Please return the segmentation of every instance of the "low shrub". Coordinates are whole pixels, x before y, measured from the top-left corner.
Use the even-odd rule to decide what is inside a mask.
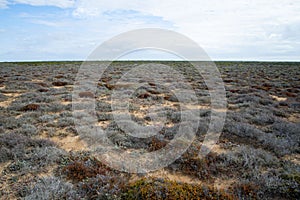
[[[49,90],[50,89],[42,88],[40,89],[38,89],[38,91],[43,93],[44,92],[48,92]]]
[[[50,140],[38,139],[32,139],[26,136],[14,133],[10,133],[8,134],[1,134],[0,137],[0,162],[4,162],[10,160],[16,160],[14,161],[23,160],[27,158],[27,156],[28,150],[40,147],[40,148],[45,147],[55,146],[55,143],[51,142]]]
[[[93,93],[88,91],[84,92],[80,92],[79,94],[79,97],[84,98],[94,98],[95,97]]]
[[[231,189],[237,197],[239,199],[258,199],[259,186],[256,184],[252,182],[246,181],[239,181],[241,182],[235,183],[232,187],[231,185]]]
[[[0,93],[0,101],[4,101],[8,99],[8,97],[7,96]]]
[[[110,112],[112,111],[111,104],[101,101],[97,101],[96,104],[96,111],[106,112]]]
[[[263,132],[255,127],[255,126],[242,122],[227,122],[224,127],[224,131],[230,133],[228,134],[233,134],[239,136],[239,137],[248,138],[255,138],[259,135],[261,135],[265,133]]]
[[[269,125],[274,123],[275,122],[275,118],[272,113],[262,113],[260,114],[256,114],[253,119],[251,119],[252,122],[257,125]]]
[[[232,165],[236,167],[234,168],[242,168],[245,170],[249,170],[254,172],[258,172],[264,168],[274,167],[278,167],[279,163],[279,162],[278,158],[277,158],[268,152],[262,149],[256,149],[248,146],[242,145],[232,149],[230,152],[225,154],[221,154],[221,157],[223,157],[224,161],[228,163],[227,165]]]
[[[60,81],[56,81],[51,84],[54,86],[59,86],[57,87],[62,86],[68,85],[68,82]]]
[[[47,114],[40,116],[38,119],[38,121],[44,123],[53,122],[57,117],[57,115],[52,115]]]
[[[35,111],[39,109],[40,107],[40,105],[32,103],[33,104],[29,104],[24,106],[19,110],[22,111]]]
[[[6,173],[17,173],[22,174],[30,172],[31,173],[37,173],[45,170],[45,167],[55,164],[59,164],[63,158],[66,154],[66,152],[62,150],[55,147],[44,147],[40,148],[39,147],[31,149],[26,149],[23,157],[19,159],[13,161],[5,170]]]
[[[283,199],[299,199],[300,193],[300,186],[299,179],[295,179],[295,175],[285,174],[279,174],[275,172],[271,172],[273,173],[266,173],[262,175],[261,174],[260,180],[262,185],[264,186],[263,191],[266,194],[273,196],[279,197]]]
[[[153,137],[151,141],[151,143],[148,149],[150,151],[155,151],[160,149],[166,146],[167,145],[167,141],[165,140],[160,139],[156,137]]]
[[[94,158],[85,157],[85,158],[78,160],[73,161],[66,165],[62,170],[62,174],[66,175],[68,179],[76,182],[81,181],[84,179],[94,177],[98,174],[100,174],[104,175],[110,172],[111,170],[107,166],[103,164],[99,161]]]
[[[58,118],[57,127],[61,127],[62,128],[74,125],[74,119],[71,117],[60,117],[59,120]]]
[[[28,136],[32,136],[36,135],[38,131],[37,132],[37,128],[33,125],[29,124],[23,124],[20,129],[17,130],[18,135],[19,134],[22,134]]]
[[[52,104],[48,104],[44,105],[42,109],[40,110],[43,110],[45,112],[59,112],[69,110],[71,110],[71,105],[69,109],[68,105],[64,105],[59,103],[50,103]]]
[[[21,127],[23,123],[20,119],[16,119],[15,117],[3,117],[5,118],[0,118],[0,122],[3,126],[4,130],[5,129],[13,130]]]
[[[93,178],[89,178],[89,179],[83,182],[78,183],[77,188],[77,194],[80,198],[89,199],[97,199],[110,200],[114,200],[121,199],[121,195],[125,188],[128,183],[128,178],[129,177],[120,175],[112,174],[105,174],[107,175],[98,174],[97,176]]]
[[[166,200],[181,199],[211,199],[209,200],[218,199],[235,199],[232,195],[228,194],[223,191],[220,191],[210,186],[199,185],[193,184],[181,183],[173,181],[161,179],[148,179],[144,178],[133,183],[129,185],[128,189],[123,195],[123,199],[131,199],[129,200],[138,199],[162,199]]]
[[[39,179],[36,183],[30,190],[26,196],[23,198],[26,200],[46,200],[51,199],[55,200],[66,199],[72,199],[70,198],[75,192],[73,189],[73,185],[70,183],[65,182],[60,179],[56,177],[46,177],[48,178],[43,178]]]
[[[273,133],[264,133],[264,134],[257,136],[257,140],[262,144],[264,148],[273,152],[278,156],[282,156],[295,152],[299,151],[299,145],[298,147],[299,141],[299,136],[298,139],[295,139],[295,137],[285,136],[279,136]]]
[[[175,170],[179,169],[182,173],[196,177],[207,182],[210,182],[214,180],[214,177],[226,172],[230,169],[225,167],[228,167],[223,165],[224,160],[225,159],[212,152],[202,159],[198,158],[198,154],[200,149],[198,147],[194,147],[196,148],[184,154],[171,165],[170,165],[171,168],[175,168],[172,165],[177,166]]]

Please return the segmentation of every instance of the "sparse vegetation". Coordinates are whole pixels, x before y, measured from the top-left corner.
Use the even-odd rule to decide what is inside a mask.
[[[300,162],[299,151],[300,138],[299,131],[300,115],[299,90],[300,80],[299,63],[216,62],[224,81],[228,100],[228,108],[225,126],[216,146],[206,157],[199,159],[198,154],[210,121],[210,95],[203,79],[185,62],[161,62],[181,72],[190,83],[198,99],[198,104],[183,106],[200,107],[199,125],[195,139],[186,152],[173,163],[161,171],[168,171],[167,175],[131,174],[116,171],[95,158],[85,145],[75,126],[72,110],[72,96],[73,84],[81,62],[50,62],[28,63],[1,63],[0,70],[0,170],[0,199],[172,199],[299,199],[300,193]],[[146,64],[142,61],[137,62],[130,61],[126,62],[114,62],[103,74],[97,85],[97,90],[92,92],[87,87],[78,95],[82,100],[95,99],[97,125],[103,128],[112,144],[125,151],[134,151],[140,149],[147,153],[152,153],[166,147],[179,131],[182,115],[178,98],[164,85],[152,80],[139,80],[143,85],[134,92],[129,100],[130,119],[140,126],[162,127],[157,135],[147,138],[136,138],[126,133],[114,119],[114,112],[111,103],[111,95],[114,89],[121,89],[115,82],[136,64]],[[83,112],[77,116],[81,118],[89,117]],[[167,78],[167,82],[175,81]],[[125,88],[130,86],[123,83]]]

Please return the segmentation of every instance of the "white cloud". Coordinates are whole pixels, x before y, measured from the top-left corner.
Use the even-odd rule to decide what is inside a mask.
[[[142,1],[136,0],[117,0],[119,1],[103,0],[99,1],[95,0],[78,0],[73,15],[82,18],[94,18],[101,17],[102,12],[121,9],[126,10],[135,10],[142,13],[155,16],[159,16],[175,25],[176,30],[186,35],[197,42],[212,54],[221,54],[225,51],[237,54],[247,47],[253,51],[253,47],[269,53],[271,52],[286,51],[296,50],[299,46],[300,37],[299,32],[300,17],[299,13],[300,7],[300,2],[292,0],[276,0],[272,1],[266,0],[247,0],[243,1],[235,0],[226,0],[222,1],[216,0],[188,0],[184,1],[164,0],[146,0]],[[293,35],[293,41],[290,39]],[[253,55],[257,53],[254,50]]]
[[[82,18],[95,17],[100,16],[104,11],[108,11],[120,9],[127,10],[135,10],[140,11],[140,5],[139,7],[141,1],[135,0],[128,1],[120,0],[115,1],[107,0],[100,0],[102,1],[96,0],[77,0],[76,3],[76,8],[72,14],[76,17]]]
[[[36,6],[50,5],[62,8],[73,8],[72,16],[57,16],[57,18],[50,17],[28,18],[33,23],[49,26],[60,30],[62,35],[66,32],[72,30],[75,35],[58,43],[53,35],[48,40],[53,42],[49,48],[54,49],[58,47],[64,47],[60,53],[67,52],[72,52],[77,49],[81,52],[85,51],[79,55],[86,56],[95,46],[117,34],[137,28],[144,28],[151,27],[172,29],[181,33],[194,40],[204,48],[212,58],[236,58],[262,58],[274,59],[286,58],[290,55],[299,59],[300,39],[300,17],[299,13],[300,7],[300,1],[290,0],[242,0],[226,0],[222,1],[218,0],[188,0],[184,1],[164,0],[45,0],[11,0],[8,4],[17,3],[21,3]],[[115,11],[121,11],[119,10],[136,11],[137,16]],[[0,0],[0,8],[8,5],[7,0]]]
[[[64,23],[62,22],[57,22],[57,21],[55,22],[47,20],[43,20],[35,19],[30,21],[33,22],[31,23],[37,24],[53,27],[60,27],[64,25]]]
[[[3,8],[7,8],[7,4],[8,4],[7,0],[0,0],[0,9]]]
[[[34,6],[54,6],[62,8],[69,8],[74,6],[75,2],[75,0],[13,0],[13,3],[17,3],[26,4]]]
[[[30,25],[22,30],[15,31],[11,30],[11,34],[5,34],[5,37],[0,38],[0,42],[3,48],[0,47],[0,60],[77,60],[84,60],[89,54],[94,49],[105,40],[109,39],[113,36],[125,31],[143,27],[155,27],[162,23],[160,18],[153,22],[144,22],[145,17],[149,20],[149,16],[145,16],[139,13],[134,13],[124,14],[127,16],[116,14],[117,15],[103,16],[103,15],[96,19],[75,19],[63,10],[55,13],[37,13],[23,12],[19,15],[22,19],[22,23],[35,24],[33,30]],[[2,43],[7,41],[6,46]],[[7,38],[14,38],[14,40],[10,40]],[[29,38],[24,40],[25,36]]]

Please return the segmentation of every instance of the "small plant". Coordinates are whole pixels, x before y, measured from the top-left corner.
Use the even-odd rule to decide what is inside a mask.
[[[40,107],[40,105],[36,104],[29,104],[27,105],[22,107],[21,110],[22,111],[35,111],[39,109]]]

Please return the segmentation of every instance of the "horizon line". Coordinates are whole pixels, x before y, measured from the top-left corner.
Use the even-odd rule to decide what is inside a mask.
[[[19,63],[44,62],[117,62],[115,61],[128,62],[136,61],[143,62],[187,62],[275,62],[273,63],[280,62],[300,62],[300,60],[233,60],[235,59],[229,60],[223,60],[219,59],[215,60],[175,60],[161,59],[163,60],[156,59],[158,60],[152,59],[144,59],[146,60],[139,59],[133,60],[135,59],[131,59],[125,60],[121,59],[119,60],[26,60],[6,61],[0,61],[0,63]]]

